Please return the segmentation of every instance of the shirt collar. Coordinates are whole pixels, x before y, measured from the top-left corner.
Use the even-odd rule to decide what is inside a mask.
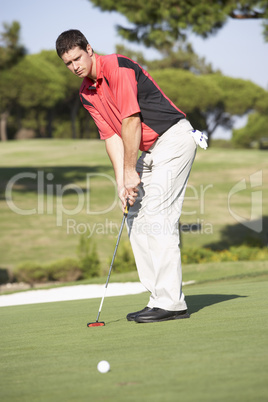
[[[95,53],[96,65],[96,83],[97,81],[96,87],[98,84],[98,83],[100,84],[103,78],[102,63],[101,56]],[[93,80],[88,77],[89,85],[88,89],[92,89],[95,88],[95,84]]]

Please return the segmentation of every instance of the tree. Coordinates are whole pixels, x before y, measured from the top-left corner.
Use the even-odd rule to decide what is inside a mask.
[[[18,63],[11,68],[2,72],[0,79],[0,92],[1,90],[0,106],[10,113],[14,113],[20,109],[21,115],[26,114],[28,119],[30,114],[34,116],[39,134],[41,134],[44,117],[44,113],[48,114],[59,101],[64,98],[65,92],[61,89],[64,88],[65,81],[60,74],[54,65],[38,54],[34,55],[27,55]],[[45,120],[48,119],[46,115]]]
[[[23,58],[26,53],[26,49],[20,43],[20,24],[15,21],[11,24],[3,23],[4,31],[0,35],[0,95],[0,137],[2,141],[7,141],[7,122],[11,107],[12,107],[12,98],[14,98],[14,88],[8,88],[8,82],[10,82],[10,69]]]
[[[205,58],[203,57],[200,58],[195,52],[191,44],[185,41],[180,41],[174,49],[168,49],[162,53],[164,54],[164,58],[160,59],[161,60],[148,61],[148,67],[150,70],[155,69],[173,68],[177,68],[193,72],[195,74],[210,74],[214,72],[211,64],[206,62]]]
[[[207,121],[207,131],[209,138],[210,138],[214,131],[220,126],[227,129],[232,129],[234,125],[234,120],[236,116],[243,116],[254,110],[260,110],[260,103],[263,104],[263,99],[267,99],[267,91],[248,80],[239,79],[228,77],[218,74],[214,74],[207,76],[203,76],[203,79],[208,80],[211,84],[213,83],[220,89],[222,94],[219,102],[214,106],[213,110],[208,110]]]
[[[128,57],[134,60],[140,64],[145,68],[149,69],[150,71],[158,69],[173,68],[178,68],[190,71],[196,74],[209,74],[214,72],[210,63],[206,63],[205,57],[200,58],[195,52],[191,44],[185,41],[180,41],[177,46],[173,49],[167,49],[162,52],[164,58],[151,61],[145,59],[142,52],[138,52],[130,50],[122,45],[116,45],[116,53],[123,54]]]
[[[69,72],[69,71],[59,58],[55,51],[42,51],[41,56],[45,59],[43,60],[49,61],[52,65],[56,67],[58,73],[64,81],[64,85],[62,87],[62,91],[64,95],[63,99],[61,101],[61,105],[69,110],[71,122],[72,134],[72,138],[77,138],[76,122],[79,109],[81,103],[79,97],[79,89],[81,84],[81,80],[77,77]]]
[[[12,85],[11,84],[13,77],[13,73],[9,70],[3,70],[0,74],[0,133],[1,141],[5,141],[8,139],[7,132],[7,124],[9,116],[16,103],[17,88]]]
[[[171,100],[183,110],[187,115],[193,126],[207,133],[209,140],[217,128],[221,127],[223,128],[232,129],[235,116],[242,116],[253,110],[259,110],[268,105],[268,92],[257,85],[249,81],[227,77],[220,74],[199,75],[195,75],[191,72],[177,69],[154,70],[150,73]]]
[[[260,141],[262,137],[268,137],[268,119],[267,115],[262,114],[258,113],[253,113],[249,115],[248,122],[246,126],[240,129],[233,130],[232,142],[235,146],[239,147],[250,148],[251,143]]]
[[[195,128],[207,132],[209,139],[214,132],[207,129],[210,114],[221,101],[222,95],[222,91],[216,83],[205,78],[207,76],[198,76],[188,71],[172,68],[174,69],[156,70],[150,72],[153,77],[166,94],[187,116]],[[210,78],[213,75],[209,75]]]
[[[3,24],[4,32],[0,33],[0,70],[3,70],[13,66],[15,64],[26,54],[26,50],[24,46],[20,44],[20,26],[19,22],[15,21],[10,24],[5,23]]]
[[[131,27],[125,27],[118,25],[117,29],[120,35],[128,41],[142,43],[146,46],[151,46],[158,49],[171,48],[178,39],[185,38],[187,31],[191,31],[203,37],[207,37],[221,29],[229,18],[238,19],[262,19],[264,28],[264,38],[268,42],[268,4],[267,0],[256,1],[242,0],[238,1],[230,0],[220,0],[216,1],[204,0],[148,0],[145,2],[142,0],[88,0],[103,11],[115,11],[124,15],[132,25]]]
[[[65,137],[72,135],[72,138],[78,138],[77,127],[80,126],[80,136],[83,130],[95,136],[97,129],[92,129],[93,121],[88,118],[88,114],[82,106],[79,97],[79,89],[81,84],[81,80],[69,72],[57,55],[55,51],[43,51],[37,54],[27,55],[16,64],[8,69],[2,71],[0,75],[0,111],[6,111],[5,119],[1,119],[1,132],[7,133],[7,122],[9,129],[9,138],[12,138],[15,132],[22,128],[34,130],[37,136],[48,137],[56,136]],[[89,127],[85,127],[85,121]]]

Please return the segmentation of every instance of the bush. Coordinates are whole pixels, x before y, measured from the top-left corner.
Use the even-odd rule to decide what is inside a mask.
[[[13,281],[13,273],[8,269],[4,268],[0,268],[0,285],[8,283]]]
[[[24,282],[29,284],[32,285],[37,282],[42,283],[48,281],[48,271],[44,266],[37,262],[28,261],[20,264],[15,268],[14,273],[14,279],[18,282]]]
[[[207,248],[190,249],[182,248],[181,255],[183,265],[184,264],[195,264],[211,262],[241,261],[244,260],[268,260],[268,251],[267,247],[251,247],[246,245],[236,247],[232,247],[229,249],[218,251],[214,251]],[[136,270],[136,265],[131,246],[129,242],[124,242],[119,248],[116,256],[113,268],[114,272],[120,273],[134,271]]]
[[[47,266],[47,270],[49,274],[48,278],[49,278],[50,281],[56,281],[65,282],[76,281],[83,278],[83,273],[81,268],[80,263],[77,259],[66,258],[55,262]]]
[[[100,276],[100,263],[95,244],[91,243],[87,238],[81,236],[78,251],[79,259],[67,258],[53,262],[49,264],[43,265],[39,263],[30,261],[22,263],[15,268],[14,273],[14,280],[27,283],[32,285],[35,283],[42,283],[50,281],[57,281],[64,282],[77,281],[77,280]]]
[[[80,236],[80,241],[78,247],[78,254],[80,265],[82,272],[82,278],[85,279],[93,277],[97,277],[100,276],[100,263],[95,244],[90,241],[91,240],[84,236]]]
[[[79,259],[66,258],[46,265],[43,265],[37,262],[28,261],[18,265],[13,272],[13,279],[18,282],[24,282],[33,286],[34,283],[44,283],[50,281],[55,281],[66,282],[100,276],[100,264],[95,245],[90,243],[88,239],[82,236],[78,249]],[[206,248],[195,249],[183,248],[181,254],[182,264],[195,264],[211,262],[218,262],[250,260],[263,261],[268,260],[268,247],[251,247],[247,245],[242,245],[237,247],[233,246],[226,250],[216,251]],[[121,273],[136,271],[136,266],[131,246],[128,241],[121,244],[116,256],[113,267],[114,272]]]
[[[183,248],[181,252],[181,255],[182,263],[186,264],[190,264],[206,262],[209,260],[212,260],[214,256],[214,252],[212,250],[204,248],[196,249],[189,249]]]
[[[250,247],[246,245],[235,247],[230,247],[230,249],[223,250],[219,251],[213,251],[209,249],[182,249],[182,263],[185,264],[195,263],[216,262],[236,261],[259,260],[268,260],[268,249],[263,247],[264,248],[256,247]]]
[[[71,122],[69,121],[57,121],[57,119],[54,123],[53,138],[72,138],[72,131]]]
[[[114,263],[113,268],[114,272],[120,273],[127,272],[135,271],[136,270],[136,266],[135,261],[130,243],[127,241],[128,242],[123,242],[118,250]],[[108,262],[111,263],[111,260]]]

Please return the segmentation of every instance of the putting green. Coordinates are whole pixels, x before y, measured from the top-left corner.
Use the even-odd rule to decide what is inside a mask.
[[[199,401],[268,401],[267,370],[268,366],[267,351],[267,278],[241,279],[195,285],[184,288],[191,315],[190,319],[148,324],[138,324],[126,321],[125,316],[128,312],[144,307],[148,298],[147,294],[106,298],[101,318],[106,323],[106,327],[86,328],[87,321],[94,321],[99,307],[99,299],[0,308],[1,336],[0,374],[1,402],[86,401]],[[106,374],[101,374],[96,370],[99,360],[108,360],[112,370]]]

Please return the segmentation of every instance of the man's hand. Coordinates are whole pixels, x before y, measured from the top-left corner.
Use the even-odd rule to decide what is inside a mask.
[[[138,195],[138,191],[139,191],[138,187],[140,183],[140,178],[136,170],[129,171],[131,170],[125,170],[124,174],[124,178],[125,190],[126,190],[125,195],[129,202],[129,204],[131,207],[134,203]]]
[[[135,171],[128,171],[130,172],[125,172],[125,185],[123,186],[118,186],[118,195],[122,203],[122,205],[123,211],[126,206],[128,201],[131,207],[134,203],[138,195],[139,188],[138,187],[140,183],[140,178],[137,172]]]

